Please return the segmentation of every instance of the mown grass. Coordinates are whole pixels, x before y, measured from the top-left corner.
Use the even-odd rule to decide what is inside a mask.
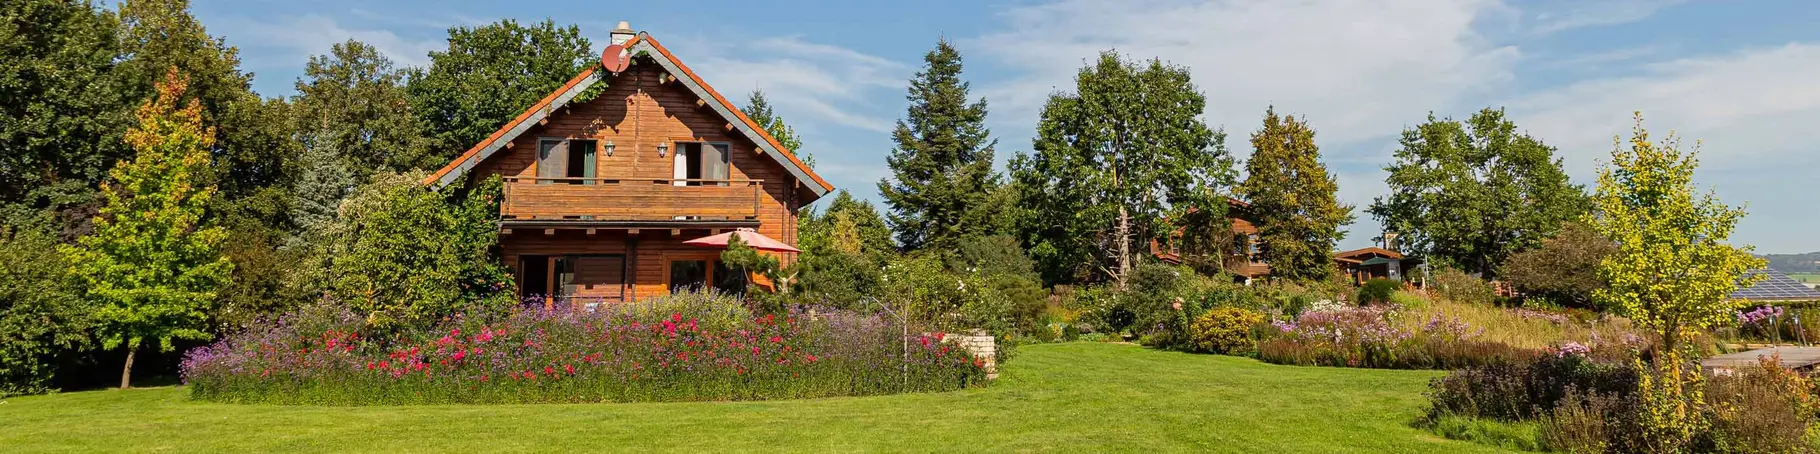
[[[1437,372],[1277,366],[1243,358],[1158,351],[1125,344],[1074,343],[1027,346],[1003,370],[1001,380],[988,388],[945,393],[787,401],[706,403],[364,407],[343,408],[217,404],[189,400],[185,388],[96,391],[16,398],[0,403],[0,444],[8,452],[264,452],[376,451],[397,452],[526,452],[530,451],[893,452],[1487,452],[1498,448],[1442,438],[1411,425],[1427,404],[1422,392]]]

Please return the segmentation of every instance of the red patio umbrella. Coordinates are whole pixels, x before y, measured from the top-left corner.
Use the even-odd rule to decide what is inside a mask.
[[[750,247],[757,250],[781,252],[801,252],[800,250],[782,242],[760,234],[749,228],[739,228],[730,232],[685,241],[683,244],[707,247],[726,247],[734,235],[738,235],[741,241]]]

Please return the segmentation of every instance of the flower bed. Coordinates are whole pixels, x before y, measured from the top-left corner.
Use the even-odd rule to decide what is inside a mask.
[[[1425,323],[1412,328],[1393,322],[1390,310],[1380,306],[1304,313],[1293,322],[1273,321],[1277,332],[1269,335],[1259,342],[1259,359],[1280,364],[1381,368],[1424,369],[1445,369],[1523,359],[1534,356],[1537,352],[1478,338],[1483,329],[1473,330],[1457,319],[1433,317]]]
[[[452,317],[432,329],[376,339],[363,331],[363,320],[348,310],[323,306],[304,309],[264,329],[234,335],[187,354],[181,370],[194,398],[225,402],[342,405],[450,403],[609,402],[780,399],[954,390],[983,383],[983,361],[942,341],[942,334],[902,336],[903,328],[880,317],[841,313],[796,313],[706,320],[678,310],[659,316],[652,307],[674,307],[660,303],[643,303],[585,312],[519,311],[492,321]]]

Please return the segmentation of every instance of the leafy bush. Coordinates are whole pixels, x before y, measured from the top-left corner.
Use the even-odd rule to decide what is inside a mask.
[[[1716,377],[1709,381],[1705,395],[1709,403],[1706,408],[1710,429],[1695,441],[1695,450],[1707,452],[1795,452],[1812,451],[1815,443],[1808,433],[1819,421],[1820,401],[1815,397],[1816,385],[1810,378],[1779,366],[1776,358],[1764,358],[1757,367],[1746,368],[1730,376]]]
[[[1461,369],[1431,381],[1429,420],[1450,414],[1507,421],[1531,420],[1549,413],[1567,396],[1628,395],[1636,386],[1639,372],[1628,364],[1620,362],[1607,363],[1592,360],[1570,348],[1554,354],[1543,355],[1530,362],[1503,362]]]
[[[520,310],[498,319],[453,317],[433,328],[385,336],[368,327],[360,316],[345,308],[323,305],[307,307],[261,330],[251,330],[188,352],[182,366],[183,378],[197,399],[226,402],[343,405],[458,403],[744,400],[864,395],[958,389],[983,383],[983,361],[948,343],[940,333],[902,335],[904,328],[886,317],[839,312],[769,314],[743,318],[724,327],[715,326],[740,303],[729,298],[698,294],[679,296],[663,302],[610,306],[597,311]]]
[[[1764,359],[1759,365],[1706,379],[1692,363],[1661,361],[1649,366],[1637,359],[1626,361],[1596,360],[1570,347],[1525,364],[1495,364],[1463,369],[1431,382],[1431,407],[1425,419],[1438,433],[1446,430],[1447,421],[1461,419],[1539,423],[1535,439],[1543,449],[1571,452],[1813,452],[1815,441],[1810,433],[1820,423],[1814,382],[1799,374],[1779,367],[1774,358]]]
[[[1491,304],[1496,300],[1497,294],[1494,288],[1490,284],[1479,278],[1454,269],[1445,269],[1438,272],[1433,276],[1432,293],[1442,299],[1455,302],[1471,304]]]
[[[1583,395],[1577,390],[1569,390],[1568,396],[1561,401],[1543,418],[1537,436],[1540,447],[1555,451],[1582,453],[1628,452],[1614,444],[1614,439],[1621,443],[1629,442],[1619,434],[1635,433],[1635,418],[1627,416],[1635,414],[1636,399],[1613,394],[1601,394]]]
[[[1358,292],[1357,301],[1359,305],[1385,304],[1390,303],[1394,294],[1400,290],[1401,286],[1400,282],[1384,278],[1375,278],[1365,282]]]
[[[88,345],[89,312],[64,279],[65,263],[54,238],[48,234],[32,231],[13,234],[0,229],[0,397],[46,392],[54,375],[53,360],[57,351]]]
[[[1226,354],[1248,353],[1256,348],[1256,341],[1252,336],[1254,328],[1265,323],[1265,316],[1261,313],[1247,309],[1232,307],[1217,307],[1207,311],[1194,321],[1191,332],[1193,348],[1198,351]]]
[[[1541,247],[1512,255],[1499,270],[1500,277],[1524,294],[1526,299],[1535,298],[1549,301],[1569,307],[1596,308],[1592,293],[1608,286],[1597,272],[1599,262],[1616,250],[1616,244],[1581,223],[1568,223],[1552,238],[1544,240]]]
[[[497,310],[515,304],[512,278],[491,251],[497,243],[496,226],[499,181],[494,178],[462,195],[455,186],[436,193],[423,188],[421,172],[406,174],[381,174],[343,201],[337,219],[310,235],[318,237],[318,252],[323,264],[321,283],[326,293],[346,303],[377,327],[423,327],[456,312]]]

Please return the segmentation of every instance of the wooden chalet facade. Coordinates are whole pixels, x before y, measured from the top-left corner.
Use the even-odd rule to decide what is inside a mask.
[[[424,181],[426,185],[439,186],[498,176],[503,180],[499,245],[503,262],[512,269],[523,297],[547,297],[548,304],[581,306],[628,301],[666,294],[679,288],[740,286],[745,280],[719,263],[720,249],[683,245],[683,241],[744,227],[794,246],[798,210],[834,189],[655,40],[621,25],[610,37],[630,63],[616,73],[599,64],[585,70]],[[795,254],[780,253],[787,264]]]

